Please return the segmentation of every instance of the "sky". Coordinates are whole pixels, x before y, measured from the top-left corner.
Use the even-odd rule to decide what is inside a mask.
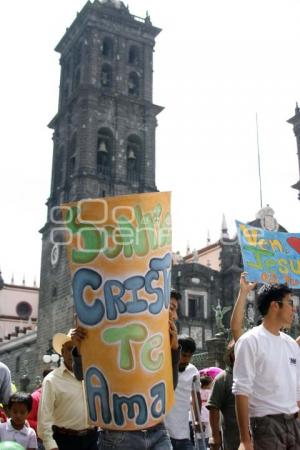
[[[269,204],[275,211],[275,217],[290,232],[300,232],[298,191],[290,188],[299,178],[296,142],[292,127],[286,121],[294,115],[296,101],[300,99],[300,62],[299,53],[300,31],[300,2],[295,0],[191,0],[184,2],[165,0],[128,0],[131,14],[143,17],[149,12],[152,24],[164,30],[157,37],[154,56],[154,102],[166,108],[159,114],[156,138],[156,180],[159,191],[172,191],[173,250],[185,255],[187,243],[192,250],[206,245],[208,231],[212,242],[219,240],[223,213],[226,218],[230,236],[235,234],[235,220],[252,221],[260,207],[257,156],[256,113],[258,117],[259,144],[261,159],[263,206]],[[9,283],[13,274],[15,284],[20,284],[25,276],[26,285],[33,285],[34,278],[39,285],[41,250],[41,236],[39,232],[46,220],[46,201],[49,196],[52,158],[52,131],[46,127],[57,111],[59,79],[59,57],[54,48],[86,2],[82,0],[16,0],[1,3],[0,29],[2,70],[0,87],[1,147],[0,197],[1,202],[0,239],[0,265],[5,283]]]

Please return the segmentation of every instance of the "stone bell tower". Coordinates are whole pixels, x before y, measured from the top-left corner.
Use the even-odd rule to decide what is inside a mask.
[[[54,333],[67,331],[72,326],[73,306],[68,268],[64,249],[57,244],[53,234],[55,211],[61,203],[76,200],[142,192],[156,191],[155,174],[155,142],[156,116],[163,108],[152,103],[153,80],[153,51],[156,37],[161,30],[153,26],[148,15],[142,18],[132,15],[122,1],[100,1],[86,3],[55,49],[60,55],[61,70],[58,111],[48,126],[53,129],[53,158],[50,196],[47,203],[48,210],[47,221],[42,230],[42,255],[38,325],[38,365]]]

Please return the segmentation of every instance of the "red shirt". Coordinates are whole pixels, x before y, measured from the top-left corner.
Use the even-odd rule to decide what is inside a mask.
[[[5,422],[7,421],[7,417],[3,409],[1,407],[0,409],[0,424],[1,422]]]
[[[32,409],[27,418],[28,421],[30,425],[35,431],[37,434],[37,420],[38,408],[41,395],[41,388],[39,388],[31,394],[33,400]]]

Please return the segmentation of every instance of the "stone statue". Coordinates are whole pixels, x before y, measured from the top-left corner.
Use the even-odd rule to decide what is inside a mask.
[[[261,227],[266,230],[271,231],[278,231],[279,227],[279,225],[277,221],[274,216],[274,211],[268,204],[267,206],[259,210],[255,218],[260,219]]]
[[[254,323],[255,319],[255,313],[253,304],[250,301],[247,306],[247,319],[249,323],[250,326],[252,327]]]
[[[215,320],[216,324],[217,332],[221,332],[225,330],[225,328],[223,322],[223,318],[225,314],[231,310],[232,306],[226,306],[222,308],[220,304],[220,300],[218,298],[218,303],[216,307],[214,308],[212,308],[215,313]]]

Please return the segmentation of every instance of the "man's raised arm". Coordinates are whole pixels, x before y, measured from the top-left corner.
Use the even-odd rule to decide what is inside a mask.
[[[238,296],[236,301],[234,307],[231,318],[230,325],[231,330],[234,341],[236,342],[239,338],[244,332],[244,317],[246,301],[248,295],[252,290],[256,288],[257,283],[249,283],[246,279],[247,272],[242,272],[240,279],[240,288]]]

